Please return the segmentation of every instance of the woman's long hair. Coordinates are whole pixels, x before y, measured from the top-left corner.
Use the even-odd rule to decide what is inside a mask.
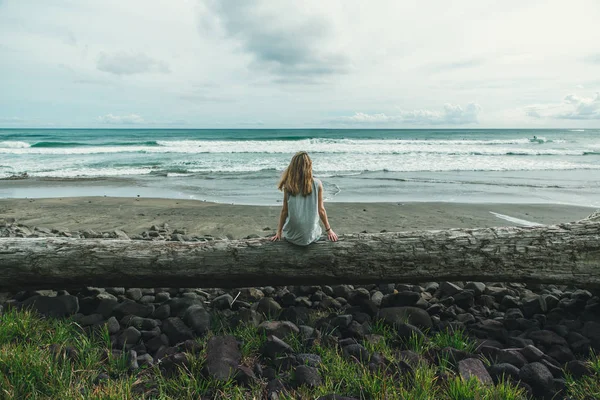
[[[302,151],[294,155],[289,165],[284,172],[278,185],[278,190],[284,190],[288,193],[295,196],[300,193],[304,196],[306,196],[312,193],[313,180],[312,171],[312,161],[306,152]]]

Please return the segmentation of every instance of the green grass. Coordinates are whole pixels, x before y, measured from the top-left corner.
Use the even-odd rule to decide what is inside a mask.
[[[588,361],[588,365],[594,374],[591,376],[586,376],[577,380],[568,374],[565,375],[568,391],[573,400],[583,400],[600,399],[600,355],[592,352]]]
[[[86,335],[74,321],[46,319],[28,311],[9,310],[0,316],[0,399],[196,399],[200,398],[229,399],[264,399],[266,382],[258,380],[247,387],[240,386],[234,380],[220,381],[204,377],[205,349],[194,355],[188,355],[189,364],[170,376],[164,376],[156,366],[132,372],[128,371],[126,357],[113,357],[107,350],[111,344],[105,329],[91,336]],[[302,387],[290,389],[280,395],[280,399],[312,399],[332,393],[364,399],[466,400],[470,399],[507,400],[526,399],[524,391],[505,381],[488,387],[475,380],[465,380],[456,375],[448,360],[441,359],[437,365],[430,365],[424,360],[414,367],[412,373],[401,373],[398,367],[397,339],[394,330],[376,322],[372,331],[382,337],[380,341],[362,342],[370,353],[378,352],[391,362],[376,369],[344,357],[341,348],[324,346],[317,342],[309,347],[298,335],[291,335],[284,340],[296,351],[318,354],[322,360],[320,368],[322,384],[315,388]],[[231,334],[241,341],[242,364],[251,366],[260,359],[260,349],[266,339],[254,326],[240,325],[231,330],[223,320],[213,325],[213,331],[198,340],[203,346],[214,335]],[[589,364],[596,375],[577,380],[567,376],[567,395],[574,399],[600,398],[600,356],[592,354]],[[415,337],[409,345],[413,350],[453,347],[470,352],[474,343],[462,332],[437,333],[425,340]],[[101,383],[95,381],[100,372],[108,374],[109,378]],[[66,348],[72,348],[77,356],[68,356]],[[287,374],[280,371],[281,378]],[[58,349],[52,352],[51,345]]]

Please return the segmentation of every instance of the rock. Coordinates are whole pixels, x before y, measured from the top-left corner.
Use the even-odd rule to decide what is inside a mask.
[[[223,294],[223,295],[217,297],[213,299],[211,303],[212,307],[218,310],[221,310],[230,309],[232,305],[233,301],[233,297],[231,295],[227,294]]]
[[[366,364],[368,363],[370,356],[369,352],[365,347],[360,344],[350,344],[350,345],[343,347],[343,354],[345,358],[350,359],[356,360],[359,362]]]
[[[36,295],[28,298],[20,304],[24,308],[31,308],[43,315],[50,317],[58,318],[70,316],[75,314],[78,312],[79,308],[78,298],[71,295],[53,297],[49,297]]]
[[[88,315],[81,317],[78,321],[78,322],[82,327],[101,324],[104,320],[104,318],[102,314],[90,314],[92,315]]]
[[[529,345],[519,350],[521,354],[525,357],[528,362],[535,362],[540,360],[544,357],[544,353],[536,347],[532,345]]]
[[[142,368],[147,367],[151,367],[154,363],[153,359],[151,355],[146,353],[147,354],[139,355],[137,357],[137,361],[138,365]]]
[[[160,334],[160,335],[153,338],[145,342],[148,351],[152,354],[156,354],[159,350],[159,349],[164,348],[169,345],[169,341],[168,337],[164,334]]]
[[[496,384],[504,380],[510,379],[513,382],[517,382],[519,379],[519,375],[520,369],[511,364],[505,363],[499,363],[501,364],[496,364],[489,367],[488,371],[494,382]]]
[[[170,317],[163,322],[161,330],[169,338],[169,342],[171,346],[189,339],[193,339],[193,335],[192,331],[180,318],[176,317]]]
[[[381,307],[391,307],[414,306],[421,297],[419,293],[408,291],[402,291],[402,292],[391,294],[384,296],[381,302]]]
[[[508,363],[513,365],[518,368],[522,368],[527,363],[527,359],[520,353],[516,350],[504,349],[500,349],[492,347],[486,346],[482,346],[479,350],[481,354],[485,356],[489,359],[496,363]]]
[[[486,385],[490,385],[493,383],[492,379],[490,375],[483,364],[482,361],[476,358],[468,358],[458,362],[458,370],[460,375],[463,379],[468,380],[472,377],[476,377],[480,382]]]
[[[262,354],[273,359],[280,355],[289,354],[293,353],[291,346],[290,346],[282,340],[276,336],[270,335],[272,336],[268,336],[266,341],[263,345],[261,349]]]
[[[256,303],[256,311],[265,315],[268,317],[276,317],[281,311],[281,307],[273,298],[269,297],[265,297],[261,299]]]
[[[315,354],[300,353],[302,354],[296,354],[296,359],[299,364],[317,368],[318,367],[322,364],[322,360],[320,356]]]
[[[163,320],[169,317],[171,312],[170,307],[168,304],[163,304],[156,308],[152,314],[151,317],[155,319],[162,320]]]
[[[485,291],[486,286],[484,283],[480,282],[469,282],[465,285],[464,289],[467,290],[472,290],[475,296],[481,296]]]
[[[239,310],[237,315],[235,319],[238,324],[240,323],[246,325],[254,327],[258,327],[263,320],[263,316],[254,310],[245,308]]]
[[[458,286],[450,282],[442,282],[439,286],[438,293],[439,294],[435,297],[442,298],[453,296],[455,294],[463,290]]]
[[[558,361],[561,365],[566,363],[575,359],[575,357],[572,352],[568,346],[560,346],[554,345],[550,349],[546,351],[546,355]]]
[[[524,366],[524,367],[520,369],[519,378],[530,385],[536,395],[545,393],[553,386],[553,376],[544,364],[538,362],[534,362]]]
[[[117,318],[120,319],[127,315],[132,315],[142,317],[146,317],[150,315],[154,310],[154,306],[150,304],[145,305],[137,303],[131,300],[124,300],[123,302],[116,305],[112,311],[113,315]]]
[[[264,297],[264,293],[260,290],[255,288],[244,288],[242,289],[241,290],[241,297],[246,300],[253,302],[254,302],[258,301]]]
[[[142,292],[141,289],[137,288],[130,288],[126,290],[126,296],[131,299],[131,300],[136,301],[140,300],[142,296]]]
[[[287,308],[282,311],[280,317],[283,320],[289,321],[294,323],[298,325],[304,325],[308,323],[310,319],[311,310],[306,307],[293,306],[288,308]]]
[[[118,344],[119,348],[123,348],[126,345],[132,345],[136,344],[139,340],[141,336],[139,330],[134,327],[130,326],[123,331],[119,336],[118,340]]]
[[[117,333],[120,329],[120,325],[116,318],[114,317],[110,317],[106,322],[107,329],[109,334],[113,334]]]
[[[565,371],[571,375],[575,379],[579,379],[585,376],[592,376],[594,373],[589,364],[583,361],[577,360],[572,360],[567,363],[565,367]]]
[[[593,321],[586,321],[581,333],[590,340],[596,350],[600,350],[600,323]]]
[[[318,369],[310,366],[301,365],[296,368],[294,375],[294,382],[296,386],[300,386],[304,385],[311,388],[314,388],[321,385],[322,381]]]
[[[225,336],[214,336],[209,339],[206,346],[206,352],[205,373],[212,378],[223,382],[227,381],[235,376],[237,369],[240,364],[242,355],[241,354],[238,343],[232,335]]]
[[[397,335],[398,339],[404,343],[408,343],[411,338],[425,339],[425,336],[422,331],[415,326],[410,324],[400,323],[395,325],[397,331]]]
[[[540,330],[538,331],[530,332],[528,336],[531,340],[533,340],[535,344],[540,344],[545,347],[550,347],[554,345],[563,346],[569,346],[565,339],[554,332],[549,330]]]
[[[198,305],[193,305],[188,308],[185,313],[184,320],[188,326],[192,328],[197,335],[204,335],[210,330],[211,326],[211,317],[209,312],[202,307]]]
[[[299,334],[299,329],[296,325],[291,322],[287,321],[265,321],[259,325],[257,329],[259,334],[263,334],[266,336],[272,335],[285,340],[286,337],[292,334]]]
[[[526,318],[531,318],[535,314],[542,314],[548,311],[546,302],[542,296],[536,295],[536,296],[523,300],[521,307]]]
[[[422,328],[428,329],[433,326],[431,318],[426,310],[414,307],[391,307],[380,309],[376,317],[382,320],[389,325],[393,326],[402,323],[407,323]]]

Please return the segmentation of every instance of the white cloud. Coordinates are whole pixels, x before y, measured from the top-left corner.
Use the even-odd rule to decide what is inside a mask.
[[[591,97],[581,97],[574,94],[570,94],[565,97],[562,103],[558,104],[540,104],[527,106],[524,110],[527,116],[540,119],[544,118],[574,120],[600,120],[600,91]]]
[[[124,115],[120,116],[109,113],[103,116],[99,116],[98,119],[99,122],[107,124],[142,124],[146,121],[139,115],[135,114]]]
[[[122,52],[110,54],[104,52],[100,52],[97,63],[97,69],[101,71],[119,75],[129,75],[143,73],[170,73],[170,68],[166,62],[154,59],[143,53],[126,53]]]
[[[351,116],[338,118],[336,121],[344,123],[369,124],[398,124],[431,125],[457,125],[474,124],[478,123],[478,116],[481,111],[481,106],[476,103],[470,103],[464,108],[459,105],[455,105],[447,103],[444,107],[443,111],[421,110],[411,110],[413,111],[401,110],[398,114],[392,115],[388,115],[384,113],[372,114],[358,112]]]

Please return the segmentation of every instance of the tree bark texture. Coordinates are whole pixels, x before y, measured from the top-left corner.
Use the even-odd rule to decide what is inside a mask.
[[[510,227],[345,235],[336,243],[323,241],[302,248],[285,242],[271,242],[267,239],[229,240],[206,242],[165,242],[122,240],[53,238],[0,238],[0,291],[13,291],[29,289],[66,289],[86,286],[157,287],[242,287],[276,285],[316,285],[350,283],[358,284],[391,282],[456,281],[464,280],[571,284],[579,286],[600,287],[600,213],[596,212],[584,220],[568,224],[530,227]]]

